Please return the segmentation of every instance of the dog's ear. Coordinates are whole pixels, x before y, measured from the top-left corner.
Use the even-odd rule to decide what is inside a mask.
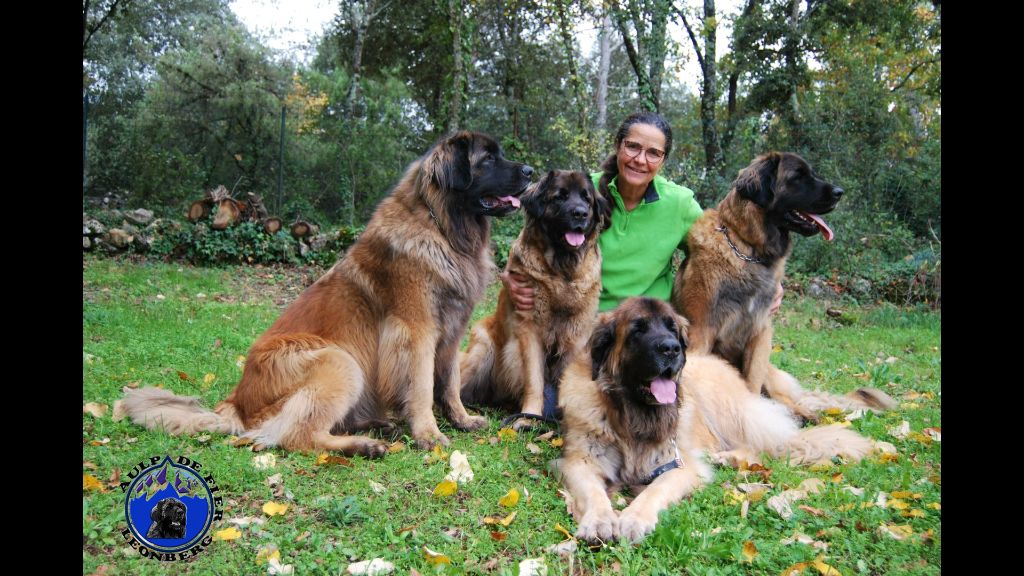
[[[597,229],[599,233],[611,227],[612,204],[610,200],[597,190],[588,174],[584,173],[587,189],[591,196],[594,200],[595,212],[597,223]]]
[[[528,215],[539,220],[543,216],[544,210],[544,200],[552,183],[556,177],[555,171],[551,170],[541,180],[534,184],[530,185],[526,191],[520,197],[524,209]]]
[[[160,521],[163,516],[163,510],[167,501],[166,499],[160,501],[155,505],[151,511],[151,520],[156,521]]]
[[[429,158],[431,173],[436,184],[443,190],[465,190],[472,184],[472,163],[471,153],[474,137],[473,133],[466,131],[459,131],[444,140],[432,151]]]
[[[781,157],[778,152],[770,152],[756,158],[752,163],[742,170],[734,184],[738,194],[743,198],[747,199],[762,207],[766,207],[773,201],[777,174]]]
[[[607,361],[614,345],[616,325],[610,314],[605,314],[599,320],[599,324],[592,334],[590,340],[589,345],[591,353],[592,367],[592,379],[596,380],[602,368]]]
[[[690,324],[686,318],[680,314],[676,313],[675,315],[675,319],[677,327],[677,337],[684,351],[688,348],[689,343],[688,338],[688,332]]]

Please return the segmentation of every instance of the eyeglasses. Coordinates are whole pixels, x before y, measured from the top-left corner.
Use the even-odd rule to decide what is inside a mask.
[[[656,165],[660,163],[665,157],[665,151],[654,148],[648,148],[645,150],[642,144],[633,141],[625,140],[622,144],[626,154],[630,159],[634,159],[644,152],[646,153],[646,159],[649,164]]]

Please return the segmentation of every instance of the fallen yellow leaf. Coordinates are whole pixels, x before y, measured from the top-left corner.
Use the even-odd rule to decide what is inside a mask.
[[[388,453],[396,453],[401,451],[405,449],[405,444],[397,440],[388,446]]]
[[[101,482],[95,477],[91,475],[87,474],[83,474],[83,490],[96,490],[102,492],[106,491]]]
[[[826,564],[822,560],[823,556],[819,556],[814,560],[812,562],[813,567],[817,569],[822,576],[842,576],[840,572],[836,569]]]
[[[266,515],[271,516],[280,515],[284,515],[288,508],[290,504],[279,504],[272,501],[268,501],[263,505],[262,510]]]
[[[906,502],[897,498],[893,498],[888,501],[887,507],[892,509],[903,510],[908,508],[911,506]]]
[[[498,502],[501,506],[508,507],[514,506],[518,503],[520,495],[517,489],[511,488],[505,496],[501,497]]]
[[[834,406],[823,411],[825,415],[832,416],[837,416],[843,414],[843,410]]]
[[[244,365],[246,361],[246,357],[241,355],[238,355],[236,359],[236,366],[240,368],[242,368]]]
[[[909,524],[900,525],[886,524],[881,524],[877,530],[879,534],[887,535],[897,540],[902,540],[914,534],[912,528]]]
[[[553,529],[566,536],[566,538],[575,540],[575,537],[564,527],[560,523],[556,523]]]
[[[446,555],[433,551],[424,545],[422,548],[422,552],[427,562],[435,566],[441,564],[451,564],[451,560]]]
[[[450,496],[456,492],[458,485],[456,482],[449,480],[444,480],[437,485],[433,491],[433,495],[439,497],[445,497]]]
[[[928,516],[923,510],[915,509],[912,509],[901,512],[902,517],[909,517],[914,518],[912,517],[921,518]]]
[[[274,546],[268,546],[260,549],[256,558],[256,564],[259,565],[267,562],[272,559],[280,561],[280,551]]]
[[[564,444],[564,440],[561,438],[554,438],[550,443],[551,446],[556,448],[560,447]]]
[[[517,432],[511,428],[501,428],[497,433],[498,438],[501,440],[515,440],[517,436]]]
[[[216,540],[225,540],[223,541],[233,540],[241,537],[241,532],[236,528],[232,526],[225,529],[214,532],[213,539]]]
[[[203,381],[204,385],[208,386],[213,383],[216,379],[216,375],[212,373],[208,373],[204,375]]]
[[[925,506],[936,510],[940,510],[941,508],[941,504],[937,502],[933,502],[935,503],[930,503]]]
[[[93,402],[89,402],[83,406],[83,413],[88,413],[95,418],[100,418],[104,416],[108,410],[108,406],[104,404],[100,404]]]
[[[751,563],[758,553],[758,551],[754,543],[754,542],[747,540],[743,546],[742,553],[744,557],[746,562]]]
[[[804,569],[811,567],[811,563],[807,562],[801,562],[792,565],[781,572],[779,576],[797,576],[803,573]]]

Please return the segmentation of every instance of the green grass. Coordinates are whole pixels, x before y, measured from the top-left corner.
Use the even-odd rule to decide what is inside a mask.
[[[83,471],[106,483],[117,468],[126,474],[138,460],[157,454],[186,455],[203,463],[227,496],[224,518],[259,517],[267,522],[242,528],[241,539],[216,542],[194,560],[171,567],[125,553],[123,496],[118,488],[83,491],[83,574],[108,565],[107,574],[266,574],[267,568],[254,562],[261,546],[276,544],[283,563],[294,565],[296,574],[342,574],[349,562],[381,557],[397,565],[396,574],[470,573],[517,574],[519,560],[543,556],[551,574],[778,574],[795,563],[821,559],[844,574],[938,574],[941,570],[941,511],[927,505],[941,502],[941,445],[916,435],[900,440],[887,431],[906,419],[913,431],[940,426],[941,316],[935,312],[889,307],[860,308],[847,302],[829,303],[789,296],[776,319],[774,363],[798,377],[804,385],[842,393],[866,385],[881,387],[902,403],[895,412],[854,420],[852,429],[895,445],[899,453],[892,462],[876,458],[812,470],[766,460],[773,488],[743,516],[729,495],[736,484],[761,478],[719,467],[714,483],[664,513],[654,534],[638,545],[616,543],[563,558],[543,550],[564,539],[554,525],[576,529],[546,465],[560,450],[535,437],[544,430],[497,440],[499,413],[487,411],[490,428],[474,433],[456,432],[439,420],[454,449],[466,453],[476,478],[445,499],[431,494],[450,469],[448,462],[409,447],[376,461],[351,457],[351,465],[315,465],[316,454],[270,450],[278,459],[274,470],[256,470],[250,449],[231,446],[223,434],[173,437],[120,421],[83,414]],[[125,385],[156,386],[199,397],[207,407],[224,398],[240,377],[238,358],[315,273],[271,268],[208,268],[85,258],[83,269],[83,398],[112,407]],[[811,477],[825,479],[826,489],[797,503],[807,505],[786,521],[766,506],[766,499]],[[904,517],[898,508],[860,507],[879,495],[904,490],[921,495],[904,501],[925,517]],[[481,520],[488,515],[506,515],[513,509],[517,515],[499,542]],[[899,541],[877,532],[881,524],[909,525],[914,535]],[[779,544],[797,531],[829,546],[824,552],[803,544]],[[291,504],[285,516],[265,517],[260,507],[269,500]],[[274,496],[265,479],[278,472],[291,498]],[[515,507],[505,510],[497,501],[512,487],[524,495]],[[448,556],[452,564],[432,565],[422,554],[423,545]],[[493,285],[473,320],[493,308],[497,291]],[[759,551],[751,564],[744,562],[743,545],[750,540]],[[826,314],[826,307],[842,308],[841,322]],[[369,481],[385,486],[384,493],[375,493]],[[856,496],[843,487],[863,488],[863,496]],[[913,392],[932,394],[909,399],[902,397]],[[527,442],[541,449],[537,455],[527,449]]]

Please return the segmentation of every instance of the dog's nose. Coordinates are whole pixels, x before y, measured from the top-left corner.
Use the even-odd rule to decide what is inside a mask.
[[[674,338],[666,338],[659,344],[658,348],[659,352],[668,357],[672,358],[679,355],[681,351],[681,346],[678,340]]]
[[[844,194],[844,190],[842,188],[838,187],[834,187],[832,193],[835,199],[837,200]]]
[[[582,220],[586,218],[588,214],[588,210],[584,207],[578,206],[573,208],[571,213],[573,220]]]
[[[527,165],[523,165],[521,169],[522,174],[527,177],[529,177],[534,173],[534,169],[531,166]]]

